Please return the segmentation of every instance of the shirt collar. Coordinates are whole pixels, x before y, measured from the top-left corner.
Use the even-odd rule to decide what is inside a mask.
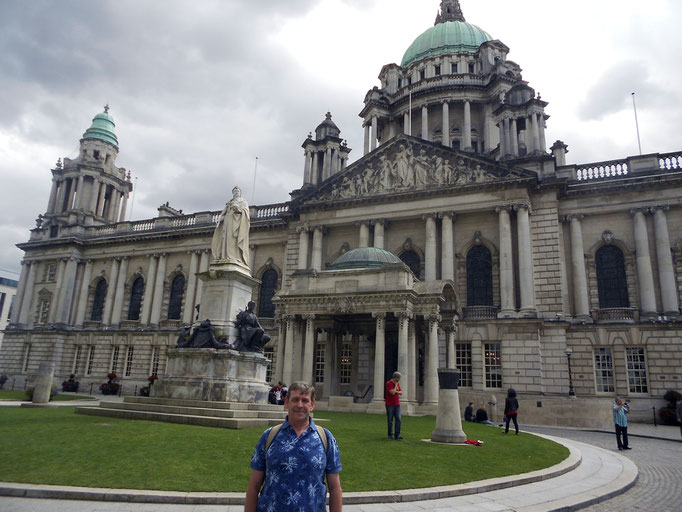
[[[293,426],[288,422],[288,414],[282,425],[281,429],[285,429],[292,428],[293,430]],[[316,430],[316,426],[313,420],[312,416],[310,416],[310,422],[308,428],[305,430]]]

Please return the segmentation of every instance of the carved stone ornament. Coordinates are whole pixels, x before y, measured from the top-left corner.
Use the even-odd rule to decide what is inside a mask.
[[[614,241],[615,237],[613,233],[609,230],[605,230],[602,234],[602,238],[606,244],[610,244]]]
[[[336,299],[333,305],[332,311],[335,313],[346,314],[354,312],[356,308],[351,298],[349,297],[341,297]]]
[[[482,244],[482,235],[480,231],[476,231],[474,234],[474,239],[473,237],[474,244],[478,246]]]

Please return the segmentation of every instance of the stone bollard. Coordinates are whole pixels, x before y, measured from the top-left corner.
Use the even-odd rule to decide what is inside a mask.
[[[435,442],[450,443],[464,443],[466,436],[462,429],[458,389],[460,374],[460,370],[449,368],[438,368],[439,386],[439,398],[436,423],[436,427],[431,434],[431,441]]]
[[[39,371],[34,389],[32,402],[35,404],[47,404],[50,399],[52,385],[55,366],[53,363],[41,363],[39,367]]]

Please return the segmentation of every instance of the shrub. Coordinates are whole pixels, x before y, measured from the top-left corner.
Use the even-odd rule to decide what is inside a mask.
[[[674,390],[668,390],[664,395],[663,397],[668,403],[672,408],[675,408],[676,403],[681,400],[682,400],[682,396],[678,391]]]

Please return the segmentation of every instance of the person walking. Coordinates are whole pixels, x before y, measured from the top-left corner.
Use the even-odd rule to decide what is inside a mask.
[[[273,510],[280,512],[323,512],[327,510],[325,503],[328,486],[329,494],[329,512],[342,512],[342,493],[339,474],[342,469],[338,445],[331,432],[315,425],[310,415],[315,405],[315,388],[304,382],[293,382],[289,388],[284,404],[288,414],[284,423],[266,430],[261,436],[254,451],[250,465],[252,470],[247,490],[244,512],[267,512]]]
[[[629,412],[629,404],[624,402],[620,397],[616,397],[615,402],[613,405],[613,413],[618,449],[621,450],[630,450],[628,439],[627,428],[628,425],[627,416]]]
[[[519,429],[517,417],[519,405],[516,392],[513,388],[509,388],[505,402],[504,414],[505,416],[505,429],[504,434],[508,433],[511,421],[515,422],[514,423],[516,434],[517,436],[519,433]]]
[[[401,431],[401,417],[400,396],[402,393],[402,389],[399,383],[402,373],[395,371],[391,379],[385,384],[385,402],[388,426],[388,435],[389,439],[402,440]],[[395,430],[392,426],[395,421]]]

